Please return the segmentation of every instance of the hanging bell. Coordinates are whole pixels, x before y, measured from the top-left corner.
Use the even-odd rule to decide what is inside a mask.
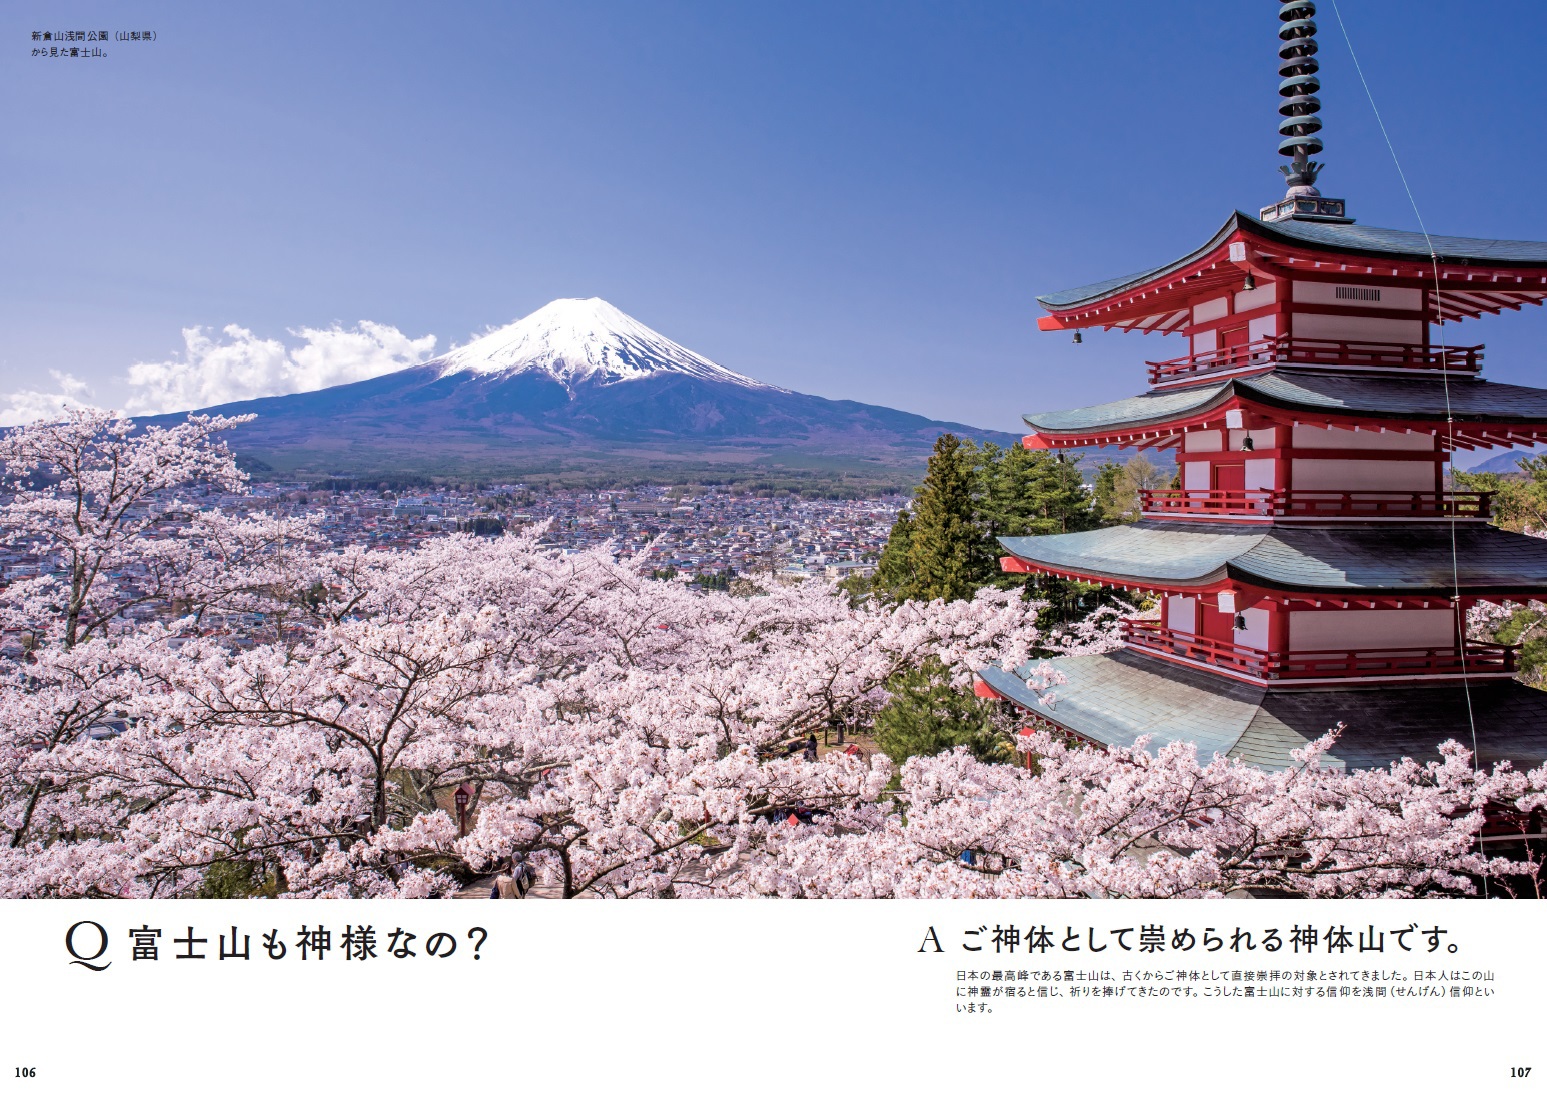
[[[1073,344],[1082,344],[1082,335],[1080,331],[1076,330],[1073,335]]]
[[[1248,291],[1255,290],[1257,286],[1253,272],[1248,271],[1244,280],[1243,290]]]

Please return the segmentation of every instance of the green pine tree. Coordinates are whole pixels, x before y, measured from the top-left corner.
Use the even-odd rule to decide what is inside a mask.
[[[1057,453],[1011,449],[980,469],[984,480],[985,512],[994,535],[1031,536],[1084,531],[1122,520],[1134,520],[1136,515],[1122,513],[1123,502],[1136,492],[1122,464],[1108,463],[1098,468],[1093,489],[1085,490],[1078,459],[1060,459]],[[1046,601],[1037,624],[1046,631],[1082,619],[1103,605],[1132,603],[1131,598],[1101,587],[1044,575],[1004,575],[995,583],[1004,588],[1024,587],[1027,598]]]
[[[1090,493],[1084,488],[1078,459],[1071,461],[1043,450],[1030,451],[1018,445],[1005,451],[991,444],[983,446],[979,469],[981,498],[980,515],[995,536],[1043,535],[1087,530],[1099,524]]]
[[[905,600],[913,596],[914,579],[910,556],[912,541],[913,523],[908,511],[904,509],[899,512],[880,556],[874,578],[874,588],[895,600]]]
[[[976,697],[970,690],[952,686],[949,674],[939,660],[931,657],[918,667],[900,672],[886,684],[891,700],[876,716],[874,733],[877,748],[888,756],[899,769],[911,756],[931,756],[959,746],[967,746],[977,759],[987,762],[1012,762],[1017,759],[1010,741],[994,727],[994,702]]]
[[[976,447],[946,432],[937,439],[925,479],[916,496],[909,557],[913,579],[911,595],[920,599],[968,599],[993,576],[990,567],[992,556],[978,516]]]
[[[1101,522],[1109,525],[1137,519],[1131,514],[1125,513],[1123,464],[1113,461],[1107,461],[1098,468],[1092,492],[1094,509]]]

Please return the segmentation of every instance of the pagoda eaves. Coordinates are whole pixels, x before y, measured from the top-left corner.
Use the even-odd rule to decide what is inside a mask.
[[[1043,449],[1106,445],[1126,445],[1162,449],[1182,446],[1188,432],[1280,426],[1402,433],[1423,433],[1435,436],[1441,451],[1533,444],[1547,440],[1547,390],[1466,378],[1443,379],[1412,375],[1384,376],[1291,367],[1275,364],[1260,372],[1192,386],[1155,390],[1113,402],[1069,410],[1032,412],[1022,419],[1034,431],[1023,440],[1026,448]]]
[[[1480,522],[1466,522],[1451,530],[1448,521],[1378,525],[1348,522],[1255,526],[1236,521],[1179,522],[1146,518],[1136,523],[1068,534],[1001,538],[1000,543],[1020,565],[1006,567],[1013,572],[1041,572],[1151,592],[1215,591],[1250,585],[1264,598],[1284,603],[1327,601],[1339,604],[1375,600],[1393,604],[1428,602],[1447,606],[1452,595],[1501,601],[1547,595],[1547,539],[1503,532]]]
[[[1206,244],[1182,258],[1152,269],[1038,297],[1038,301],[1050,314],[1038,321],[1043,331],[1101,327],[1164,333],[1181,332],[1197,325],[1191,309],[1240,286],[1245,275],[1271,280],[1334,281],[1355,277],[1425,293],[1424,309],[1430,321],[1475,318],[1547,299],[1547,243],[1433,236],[1402,230],[1295,220],[1268,222],[1237,210]],[[1435,293],[1437,264],[1441,291]]]
[[[1292,754],[1340,722],[1349,727],[1322,762],[1338,768],[1384,767],[1394,758],[1432,756],[1439,741],[1467,735],[1470,710],[1477,724],[1477,763],[1485,768],[1506,760],[1525,771],[1547,755],[1547,693],[1506,680],[1466,684],[1444,681],[1387,688],[1270,689],[1131,651],[1057,659],[1057,666],[1067,679],[1049,708],[1023,679],[1035,662],[1015,673],[992,666],[981,671],[982,689],[1029,711],[1032,720],[1087,741],[1129,749],[1143,736],[1153,751],[1178,740],[1195,744],[1202,759],[1217,754],[1276,771],[1293,765]]]

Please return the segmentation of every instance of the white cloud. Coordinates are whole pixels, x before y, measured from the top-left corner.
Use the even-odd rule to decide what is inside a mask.
[[[41,419],[53,419],[59,417],[62,410],[68,408],[83,408],[93,406],[87,400],[91,392],[86,383],[65,372],[49,370],[57,391],[26,389],[6,395],[0,395],[0,427],[25,425]]]
[[[302,328],[288,333],[304,344],[290,348],[279,340],[258,338],[249,330],[233,324],[213,336],[200,327],[183,329],[184,354],[162,362],[136,362],[128,370],[131,392],[126,409],[131,414],[159,414],[203,408],[241,400],[310,391],[368,379],[420,364],[432,356],[436,340],[432,334],[413,340],[392,326],[362,321],[353,328]]]

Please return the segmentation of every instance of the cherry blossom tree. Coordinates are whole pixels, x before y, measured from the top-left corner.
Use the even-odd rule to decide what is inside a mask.
[[[393,560],[364,599],[373,614],[320,626],[306,641],[237,652],[209,639],[124,645],[120,658],[134,682],[132,727],[108,740],[85,740],[36,762],[47,767],[62,836],[32,844],[3,871],[24,891],[57,892],[83,842],[117,865],[107,892],[193,893],[209,864],[234,860],[259,864],[292,894],[425,894],[450,886],[447,864],[488,865],[519,849],[561,878],[568,893],[660,893],[711,846],[783,808],[874,799],[890,772],[775,757],[775,746],[839,718],[863,725],[885,701],[884,683],[899,667],[931,653],[966,674],[984,656],[1021,657],[1034,607],[1009,594],[985,593],[973,602],[856,609],[831,586],[781,587],[762,597],[707,596],[641,576],[641,560],[616,561],[602,551],[568,557],[540,549],[532,535],[489,543],[459,536]],[[474,832],[460,840],[445,809],[446,792],[465,780],[478,784],[481,803]],[[445,574],[433,614],[419,600],[427,570]]]
[[[195,416],[172,428],[152,427],[137,431],[133,421],[100,410],[79,408],[58,421],[37,423],[0,434],[0,464],[11,498],[0,510],[0,536],[9,545],[26,545],[61,562],[62,575],[46,575],[10,584],[4,598],[8,625],[43,629],[49,639],[70,646],[99,634],[131,607],[165,596],[164,581],[183,557],[178,540],[159,541],[152,535],[176,519],[176,511],[157,504],[166,490],[199,481],[224,490],[239,490],[246,481],[227,449],[211,440],[215,434],[251,419]],[[141,571],[136,582],[125,582],[118,574],[132,565]]]
[[[1466,893],[1472,878],[1519,869],[1475,851],[1484,808],[1541,809],[1545,771],[1480,773],[1452,742],[1435,762],[1348,773],[1325,764],[1327,740],[1309,746],[1287,772],[1271,773],[1176,746],[1102,751],[1008,729],[1035,766],[982,763],[961,752],[911,758],[897,775],[888,757],[831,753],[816,762],[790,748],[830,726],[868,731],[904,670],[935,662],[963,689],[984,664],[1022,664],[1034,649],[1079,655],[1111,648],[1118,616],[1101,613],[1064,634],[1037,634],[1038,603],[986,589],[970,600],[857,604],[828,582],[771,583],[753,597],[652,580],[650,552],[619,558],[607,547],[568,555],[542,547],[540,529],[492,540],[447,535],[408,551],[332,550],[310,521],[194,512],[166,520],[168,492],[195,480],[239,490],[241,475],[213,438],[229,421],[196,419],[158,434],[86,412],[5,436],[1,452],[12,494],[0,514],[6,535],[64,561],[64,578],[14,583],[0,599],[38,637],[24,657],[0,665],[0,896],[175,896],[208,893],[211,879],[234,870],[255,890],[289,896],[435,896],[522,853],[565,897],[840,896],[1213,896],[1244,890],[1317,896]],[[208,622],[228,611],[260,612],[275,622],[246,650]],[[449,800],[459,785],[472,786],[471,824],[461,833]],[[1027,682],[1051,704],[1064,680],[1048,666]],[[157,597],[164,609],[156,620],[130,619],[127,609]],[[132,583],[118,576],[132,559],[156,561]]]
[[[1473,892],[1471,877],[1520,873],[1531,868],[1475,851],[1485,805],[1503,803],[1527,813],[1543,806],[1544,769],[1520,775],[1503,766],[1492,774],[1475,771],[1466,751],[1451,741],[1440,748],[1440,759],[1423,765],[1408,759],[1384,769],[1346,772],[1322,763],[1338,730],[1296,752],[1294,766],[1277,773],[1218,757],[1201,764],[1194,745],[1174,742],[1152,754],[1143,739],[1128,750],[1079,748],[1043,731],[1023,740],[1037,759],[1037,770],[976,762],[964,751],[911,760],[903,772],[902,808],[872,827],[769,831],[763,854],[718,885],[728,893],[823,897],[1208,897],[1240,892],[1320,897],[1430,895]]]

